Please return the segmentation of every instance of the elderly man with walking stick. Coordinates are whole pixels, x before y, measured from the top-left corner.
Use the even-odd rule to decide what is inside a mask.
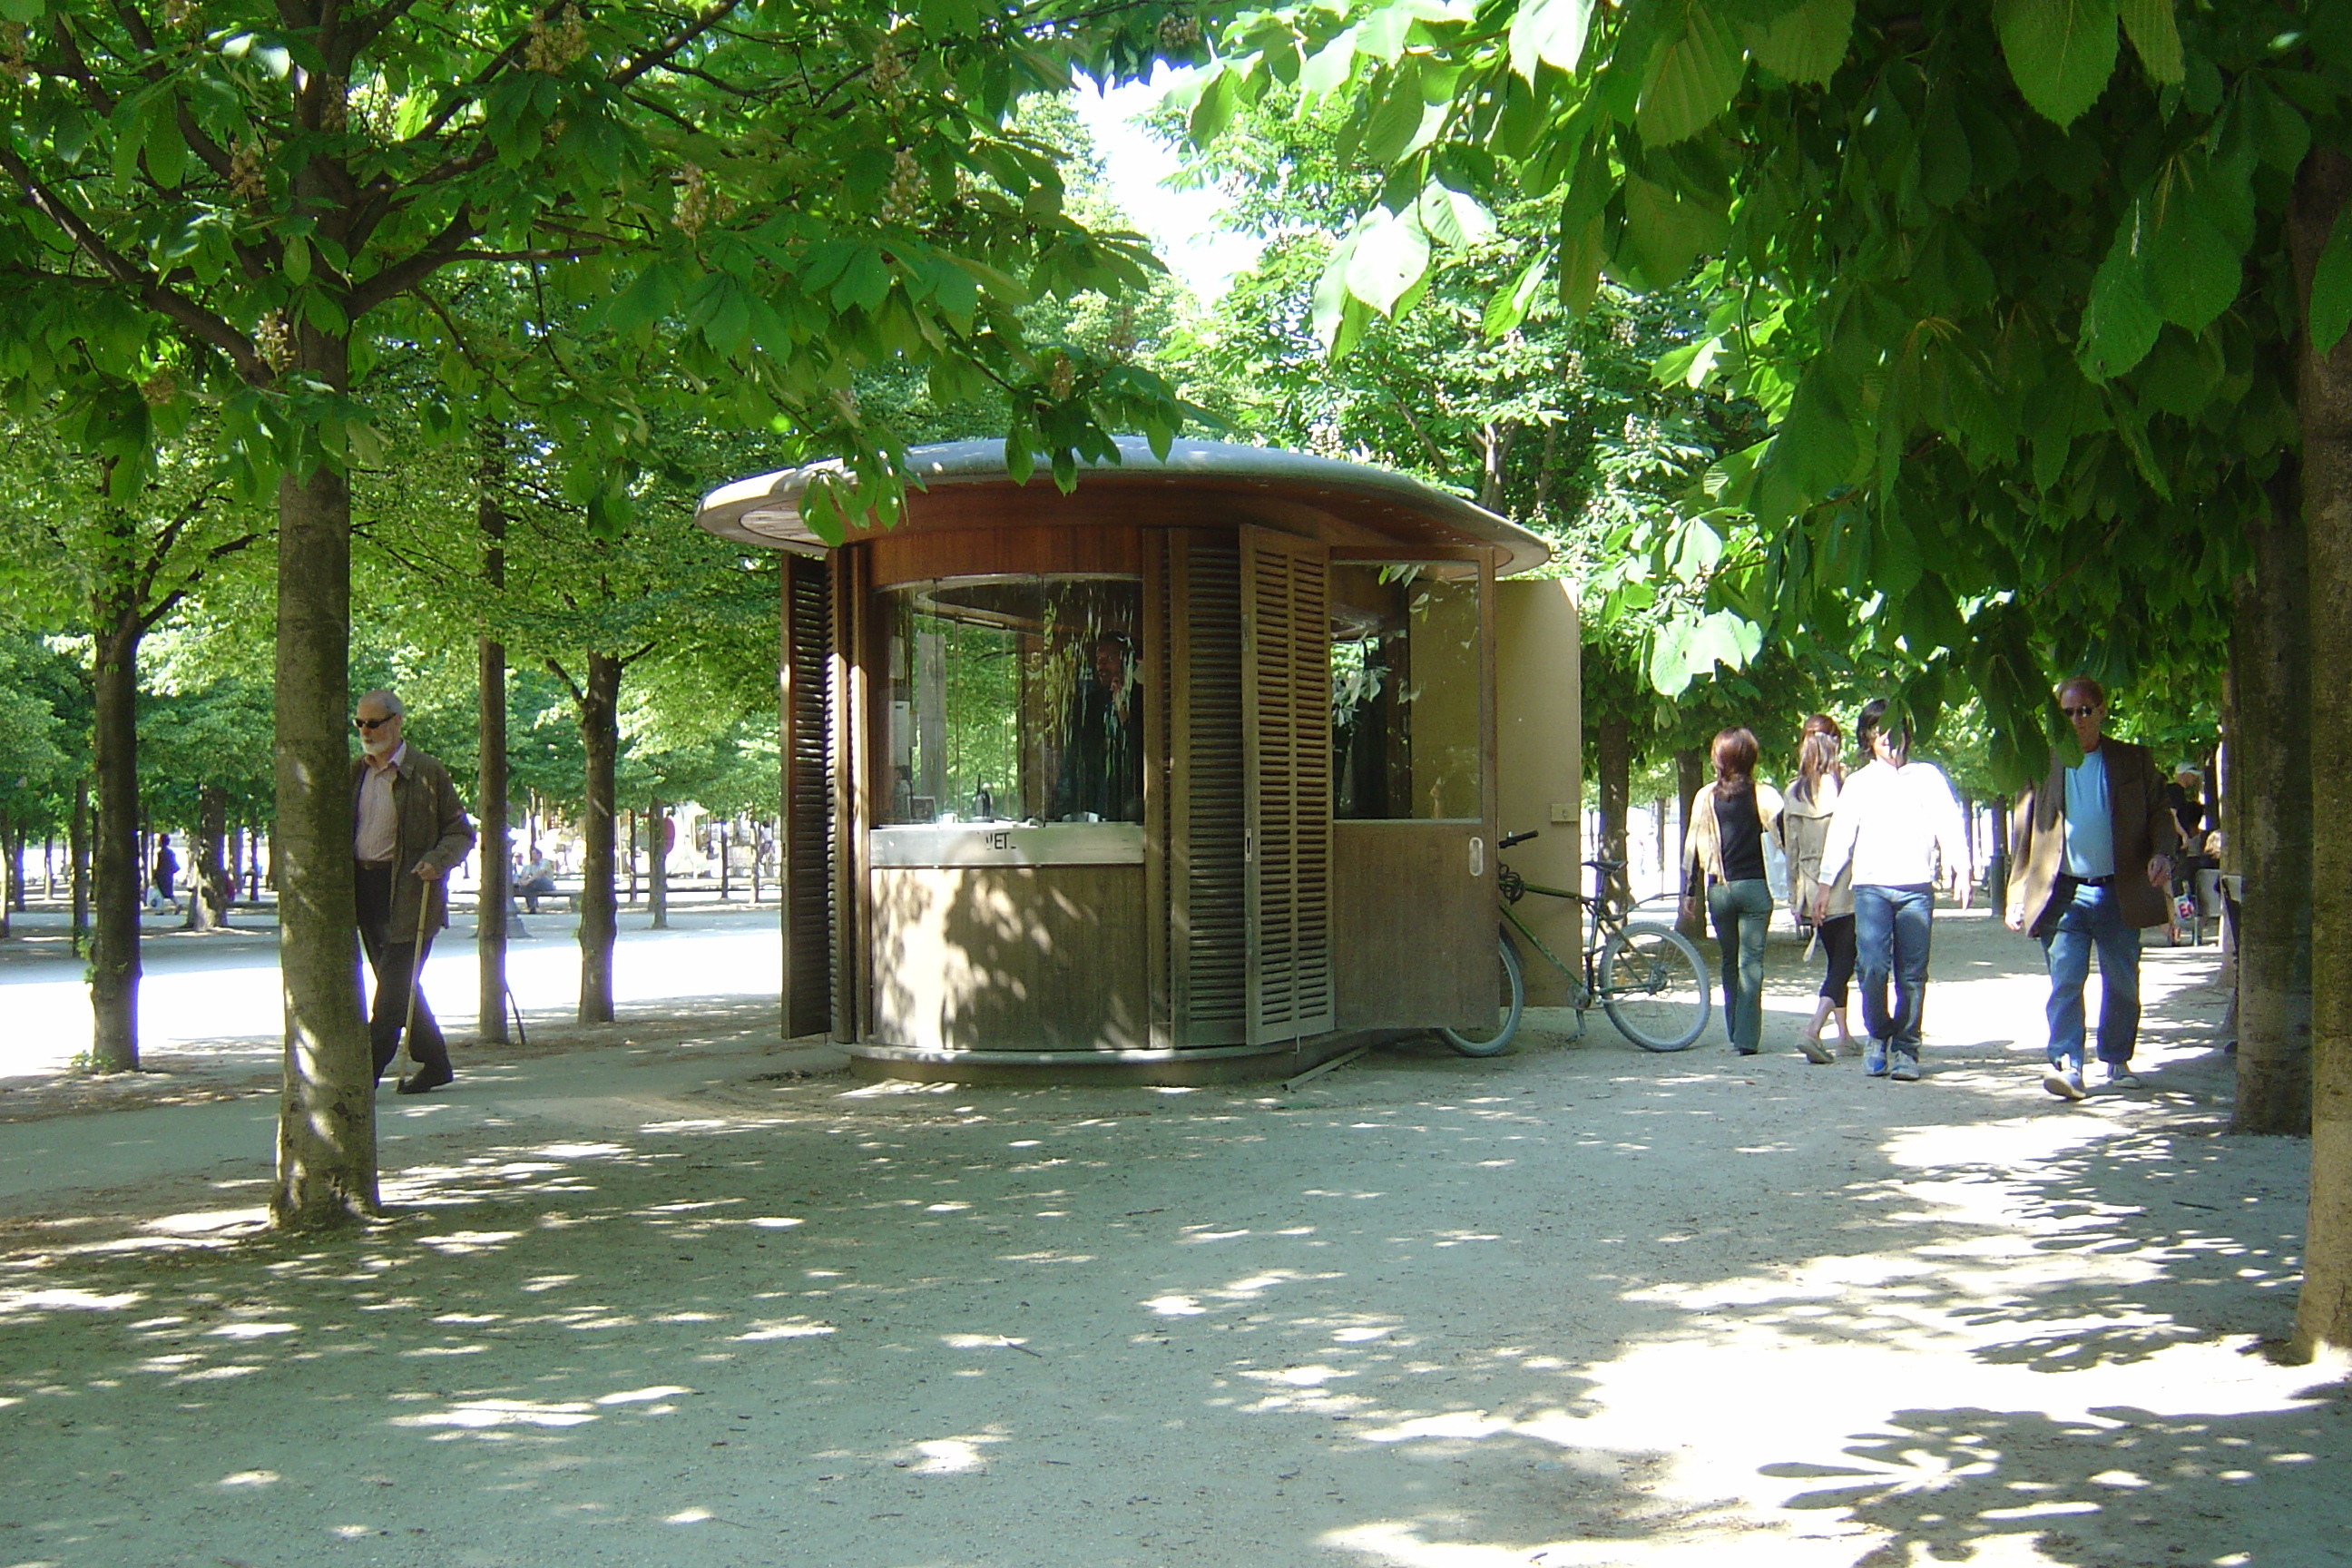
[[[369,1024],[375,1074],[379,1079],[397,1055],[404,1033],[417,1069],[396,1084],[402,1094],[423,1094],[455,1079],[442,1032],[421,994],[420,975],[435,932],[447,924],[446,877],[475,844],[475,831],[442,763],[404,742],[404,709],[395,692],[379,689],[361,698],[353,719],[363,750],[352,765],[357,925],[375,981]]]

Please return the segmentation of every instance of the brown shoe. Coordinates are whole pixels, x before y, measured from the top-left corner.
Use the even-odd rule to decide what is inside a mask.
[[[1822,1044],[1817,1036],[1801,1036],[1797,1047],[1811,1065],[1829,1065],[1834,1061],[1833,1053]]]

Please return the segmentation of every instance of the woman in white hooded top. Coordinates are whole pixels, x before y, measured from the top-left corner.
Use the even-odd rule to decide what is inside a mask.
[[[1840,754],[1843,733],[1833,718],[1817,713],[1804,721],[1801,744],[1799,775],[1790,785],[1776,828],[1789,868],[1791,907],[1811,918],[1822,888],[1819,875],[1830,824],[1846,776]],[[1814,925],[1825,966],[1815,1010],[1800,1041],[1800,1049],[1815,1065],[1827,1065],[1833,1058],[1820,1043],[1825,1023],[1835,1019],[1840,1050],[1850,1057],[1860,1052],[1849,1027],[1847,1013],[1855,959],[1853,905],[1849,869],[1826,889],[1825,915]]]

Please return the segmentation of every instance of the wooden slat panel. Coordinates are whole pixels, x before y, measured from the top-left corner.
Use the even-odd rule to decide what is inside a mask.
[[[824,561],[786,555],[782,574],[781,753],[783,832],[781,860],[784,959],[782,997],[784,1035],[791,1038],[831,1029],[840,981],[833,873],[835,844],[834,708],[830,669],[834,633],[830,572]]]
[[[1248,1019],[1253,1044],[1325,1034],[1335,1026],[1329,921],[1330,877],[1328,640],[1325,551],[1313,542],[1247,529],[1242,531],[1244,759],[1249,849],[1246,906],[1251,919]]]
[[[1242,647],[1239,552],[1232,536],[1189,531],[1171,535],[1170,641],[1171,754],[1176,763],[1169,832],[1175,863],[1170,871],[1170,990],[1176,1040],[1185,1046],[1240,1044],[1247,1038],[1247,959],[1250,938],[1244,867],[1246,822],[1242,708]]]
[[[941,1050],[1052,1050],[1140,1049],[1149,1044],[1145,883],[1141,866],[1055,866],[1051,867],[876,868],[870,874],[877,941],[892,960],[876,975],[872,1039],[883,1044]]]
[[[1481,857],[1483,875],[1470,875],[1469,839],[1483,833],[1479,823],[1391,821],[1334,823],[1332,831],[1334,960],[1337,1026],[1345,1029],[1453,1026],[1492,1030],[1496,1019],[1495,962],[1496,900],[1489,847]]]

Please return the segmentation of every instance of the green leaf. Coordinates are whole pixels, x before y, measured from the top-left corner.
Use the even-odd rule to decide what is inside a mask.
[[[2148,296],[2148,260],[2145,248],[2147,230],[2142,204],[2135,200],[2095,278],[2078,336],[2077,357],[2084,374],[2097,382],[2127,373],[2148,353],[2161,329],[2164,320]]]
[[[1727,216],[1692,196],[1637,175],[1631,175],[1624,184],[1625,228],[1621,241],[1622,259],[1630,262],[1644,286],[1660,289],[1680,281],[1699,254],[1720,244],[1729,229]]]
[[[2200,333],[2238,299],[2242,284],[2242,262],[2239,252],[2218,228],[2182,203],[2177,202],[2158,231],[2155,251],[2162,262],[2148,268],[2154,301],[2165,319],[2194,334]]]
[[[1439,244],[1458,247],[1477,245],[1495,231],[1496,222],[1491,213],[1475,198],[1433,181],[1424,187],[1416,205],[1416,215],[1425,234]]]
[[[1303,95],[1311,98],[1335,90],[1350,79],[1355,55],[1355,29],[1351,27],[1341,32],[1307,59],[1298,78],[1297,88]]]
[[[1853,27],[1855,0],[1807,0],[1784,12],[1761,29],[1751,29],[1747,37],[1751,53],[1767,69],[1791,82],[1826,84],[1846,57]]]
[[[1385,316],[1391,313],[1406,290],[1421,280],[1429,265],[1430,243],[1415,214],[1396,215],[1376,208],[1365,228],[1359,234],[1345,276],[1349,292]]]
[[[2337,346],[2352,323],[2352,204],[2340,209],[2314,269],[2306,321],[2309,342],[2315,356],[2326,355]]]
[[[1582,319],[1597,294],[1601,268],[1606,258],[1606,231],[1603,217],[1596,215],[1577,229],[1561,235],[1559,276],[1559,300],[1571,319]]]
[[[2175,18],[2173,0],[2118,0],[2117,8],[2126,35],[2129,37],[2148,78],[2158,83],[2175,84],[2184,81],[2185,66],[2182,44]]]
[[[1550,258],[1538,254],[1508,287],[1497,289],[1487,304],[1482,321],[1482,331],[1488,340],[1499,338],[1521,326],[1539,292]]]
[[[1516,14],[1508,36],[1508,49],[1512,69],[1532,83],[1538,61],[1572,75],[1580,60],[1588,37],[1593,0],[1528,0]]]
[[[1634,123],[1645,143],[1655,148],[1684,140],[1706,127],[1727,108],[1744,73],[1745,58],[1732,30],[1696,0],[1685,0],[1681,28],[1670,32],[1653,60],[1637,103]]]
[[[871,311],[879,305],[890,289],[890,273],[879,252],[872,248],[860,247],[854,254],[829,295],[837,309],[860,308]]]
[[[2011,74],[2030,106],[2062,128],[2070,124],[2095,101],[2112,76],[2118,46],[2116,0],[1996,0],[1994,21]]]

